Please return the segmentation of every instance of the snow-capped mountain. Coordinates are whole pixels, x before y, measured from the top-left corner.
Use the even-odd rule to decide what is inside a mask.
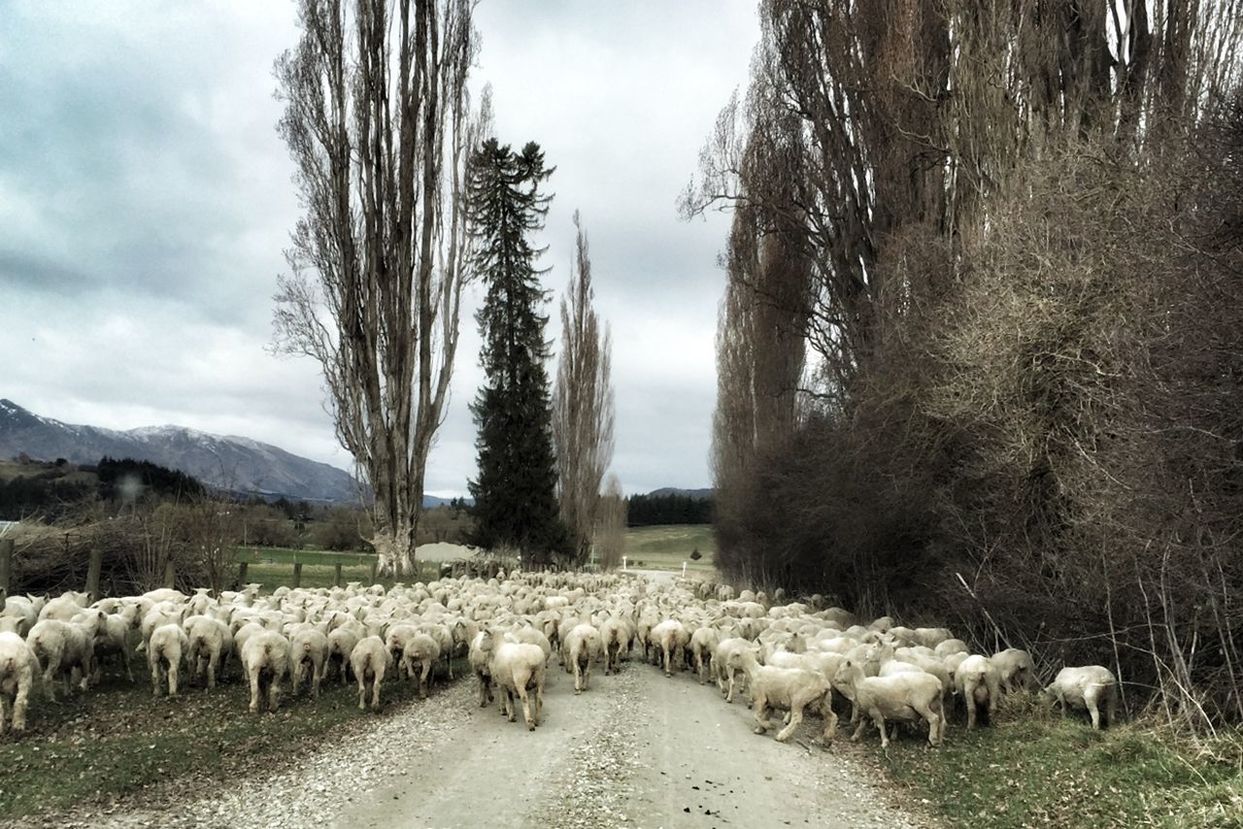
[[[9,458],[24,453],[34,459],[49,460],[63,458],[77,464],[94,464],[104,456],[145,460],[184,472],[213,487],[230,491],[329,502],[358,502],[359,484],[350,474],[338,468],[289,453],[281,448],[244,437],[215,435],[172,425],[139,428],[123,431],[66,423],[36,415],[8,400],[0,398],[0,458]]]

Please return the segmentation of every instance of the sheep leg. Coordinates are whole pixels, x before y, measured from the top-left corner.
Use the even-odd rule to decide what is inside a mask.
[[[220,655],[219,651],[213,651],[208,659],[207,668],[207,689],[215,689],[217,672],[220,659]]]
[[[162,683],[161,667],[158,657],[150,659],[149,664],[154,698],[160,696],[160,687]],[[155,655],[149,653],[149,657]]]
[[[803,719],[803,707],[796,702],[791,708],[789,715],[789,722],[776,736],[777,742],[785,742],[794,732]]]
[[[419,678],[419,698],[424,701],[427,697],[428,679],[432,665],[431,660],[424,660],[421,664],[421,670]]]
[[[541,669],[536,676],[535,698],[536,698],[535,722],[538,726],[542,719],[543,702],[544,680],[543,670]]]
[[[728,683],[728,691],[726,697],[726,702],[732,704],[735,687],[735,682],[736,672],[731,668],[726,668],[729,674]]]
[[[380,666],[373,674],[372,685],[372,695],[371,706],[374,711],[380,709],[380,693],[385,671],[384,667]]]
[[[860,739],[865,728],[870,722],[868,719],[861,717],[858,718],[856,727],[850,738],[851,742],[856,742]]]
[[[50,702],[55,702],[55,689],[54,684],[59,666],[59,659],[55,656],[51,656],[45,668],[43,675],[43,682],[45,697]]]
[[[755,734],[760,735],[764,734],[767,730],[769,726],[767,711],[767,700],[761,695],[757,695],[753,701],[755,725],[753,730]]]
[[[838,724],[838,717],[834,711],[831,704],[831,692],[823,697],[820,708],[821,712],[826,724],[822,736],[822,741],[826,743],[831,742],[835,736]]]
[[[249,706],[250,713],[258,713],[259,709],[261,687],[260,670],[257,666],[249,669],[247,678],[250,686],[251,694]]]
[[[359,710],[365,710],[366,690],[365,680],[362,675],[357,676],[357,681],[359,696],[359,702],[358,704]]]
[[[506,701],[505,699],[506,716],[509,722],[515,722],[516,718],[516,708],[514,704],[514,690],[506,686],[505,693]]]
[[[889,742],[886,727],[886,723],[882,714],[878,710],[873,712],[872,717],[873,721],[880,732],[881,738],[881,745],[882,749],[887,749]]]
[[[7,695],[0,691],[0,736],[5,733],[7,699]],[[17,730],[16,725],[16,712],[14,712],[14,729]]]
[[[669,647],[662,645],[663,657],[663,666],[665,677],[672,677],[671,667],[672,655],[671,650]]]
[[[1090,691],[1084,695],[1086,706],[1090,715],[1093,729],[1096,730],[1101,730],[1100,717],[1100,713],[1096,694]]]
[[[582,688],[584,691],[588,690],[591,661],[588,659],[582,670]]]
[[[967,709],[967,726],[968,730],[972,730],[976,728],[977,706],[975,695],[975,686],[968,686],[965,690],[963,694]]]
[[[269,711],[274,712],[279,708],[280,696],[280,675],[274,672],[273,676],[268,689],[268,703]]]

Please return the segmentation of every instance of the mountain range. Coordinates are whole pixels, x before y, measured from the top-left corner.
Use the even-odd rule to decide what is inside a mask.
[[[37,415],[6,399],[0,399],[0,457],[14,457],[23,453],[32,458],[51,461],[61,457],[75,464],[96,464],[103,456],[144,460],[184,472],[213,488],[274,499],[278,497],[321,502],[358,502],[360,484],[350,474],[334,466],[295,455],[273,445],[238,436],[221,436],[173,425],[144,427],[123,431],[66,423]]]

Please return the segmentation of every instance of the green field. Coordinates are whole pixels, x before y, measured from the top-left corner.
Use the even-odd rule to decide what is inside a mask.
[[[246,548],[239,551],[239,559],[249,562],[245,581],[260,584],[265,590],[294,585],[294,562],[302,563],[300,585],[309,588],[332,587],[336,579],[335,564],[342,563],[341,584],[353,581],[367,583],[371,581],[370,557],[366,554],[280,548]],[[714,541],[711,525],[664,525],[631,528],[627,531],[625,551],[630,567],[677,571],[685,560],[688,569],[705,574],[714,571]],[[418,561],[419,578],[407,578],[406,582],[435,580],[440,572],[436,562]],[[690,558],[695,549],[703,556],[697,561]],[[391,580],[382,579],[380,583],[391,584]]]
[[[689,569],[707,573],[714,570],[715,543],[711,525],[662,525],[630,528],[627,532],[625,551],[629,566],[647,569],[680,570],[684,561]],[[690,556],[695,549],[703,555],[699,560],[692,560]]]

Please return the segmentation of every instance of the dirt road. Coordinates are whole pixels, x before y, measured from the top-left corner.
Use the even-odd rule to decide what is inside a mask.
[[[405,762],[382,785],[357,794],[325,823],[338,827],[594,827],[621,826],[652,827],[909,826],[918,823],[894,809],[870,784],[848,750],[811,748],[753,735],[750,711],[740,701],[726,706],[713,685],[699,686],[688,673],[666,678],[654,668],[632,661],[616,676],[593,675],[590,691],[576,697],[571,676],[551,670],[544,724],[533,733],[504,720],[493,706],[481,710],[460,687],[435,699],[454,725]],[[819,722],[807,724],[797,737],[807,744],[814,734]]]

